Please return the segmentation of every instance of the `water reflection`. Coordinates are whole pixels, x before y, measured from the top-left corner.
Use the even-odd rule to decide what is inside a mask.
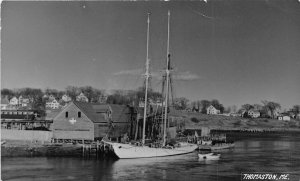
[[[50,180],[54,181],[63,180],[199,180],[203,181],[220,180],[239,180],[241,172],[291,172],[293,176],[290,180],[295,179],[300,180],[300,134],[292,136],[290,141],[285,135],[283,138],[269,136],[269,137],[241,140],[237,141],[235,149],[227,150],[218,150],[221,155],[220,160],[199,160],[197,152],[185,155],[181,155],[170,157],[151,158],[139,159],[124,159],[116,160],[106,159],[98,160],[94,159],[70,158],[47,158],[43,157],[27,158],[2,158],[2,180],[14,180],[18,181],[29,180]]]

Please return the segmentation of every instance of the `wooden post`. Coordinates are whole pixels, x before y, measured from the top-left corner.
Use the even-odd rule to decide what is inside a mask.
[[[83,149],[82,154],[84,158],[85,153],[85,149],[84,140],[82,146]]]
[[[139,113],[137,113],[136,125],[135,128],[136,126],[135,135],[135,140],[137,140],[138,133],[139,127],[139,123],[138,125],[139,121],[139,117],[140,117]]]

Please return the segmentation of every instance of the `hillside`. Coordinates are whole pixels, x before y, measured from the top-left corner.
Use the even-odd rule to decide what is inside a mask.
[[[211,129],[234,130],[242,130],[246,129],[261,130],[300,130],[300,120],[291,119],[291,121],[284,121],[275,119],[261,118],[249,118],[235,117],[231,117],[220,115],[209,115],[198,113],[176,111],[176,113],[171,113],[171,116],[176,117],[176,118],[185,122],[185,129],[201,129],[201,127],[208,127]]]

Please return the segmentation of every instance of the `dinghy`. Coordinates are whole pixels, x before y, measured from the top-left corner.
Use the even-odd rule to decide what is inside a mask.
[[[220,158],[221,154],[207,153],[209,154],[201,154],[199,153],[198,155],[199,159],[200,159],[215,160]]]

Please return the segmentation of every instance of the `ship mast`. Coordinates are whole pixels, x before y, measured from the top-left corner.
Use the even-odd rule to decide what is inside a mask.
[[[164,119],[163,136],[163,146],[167,145],[166,144],[167,135],[166,132],[167,119],[168,119],[167,115],[168,107],[169,89],[169,85],[170,69],[170,57],[169,44],[170,28],[170,11],[168,11],[168,29],[167,46],[167,58],[166,75],[166,86],[165,103]]]
[[[149,39],[149,33],[150,17],[150,13],[148,13],[147,26],[147,46],[146,61],[146,65],[145,82],[145,92],[144,109],[143,125],[142,138],[142,143],[144,146],[145,142],[145,131],[146,123],[147,109],[148,89],[149,79],[150,75],[149,70]]]

